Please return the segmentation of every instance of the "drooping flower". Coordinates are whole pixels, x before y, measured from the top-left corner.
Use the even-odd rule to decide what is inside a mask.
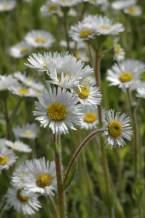
[[[21,188],[18,188],[12,187],[10,188],[9,188],[5,197],[6,197],[6,204],[5,209],[10,209],[12,207],[18,212],[23,214],[26,215],[32,215],[41,208],[40,202],[38,200],[38,196],[34,193],[32,193],[25,191]]]

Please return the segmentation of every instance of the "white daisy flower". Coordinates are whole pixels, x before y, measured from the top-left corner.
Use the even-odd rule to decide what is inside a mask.
[[[96,87],[96,82],[89,77],[86,78],[81,81],[80,82],[78,86],[74,89],[76,93],[80,103],[84,105],[99,105],[101,101],[101,94],[99,88]]]
[[[112,68],[113,69],[108,70],[107,80],[111,83],[109,84],[113,86],[118,86],[119,88],[128,89],[126,88],[136,89],[140,84],[140,75],[145,69],[145,64],[139,61],[135,60],[127,59],[129,60],[125,60],[120,63],[114,64]]]
[[[10,75],[6,76],[0,75],[0,91],[8,90],[10,87],[15,87],[13,86],[17,85],[17,80],[15,79]]]
[[[20,84],[17,85],[13,87],[10,87],[9,90],[11,93],[19,96],[26,97],[38,97],[38,93],[35,93],[37,92],[33,89]]]
[[[49,75],[51,80],[50,83],[52,83],[64,88],[72,88],[77,85],[78,85],[80,80],[91,74],[93,71],[93,69],[88,66],[84,66],[84,63],[80,60],[78,60],[73,56],[66,53],[62,54],[54,53],[53,56],[48,65],[48,75]]]
[[[145,85],[142,87],[137,89],[137,97],[142,98],[144,98],[145,100]]]
[[[134,5],[135,3],[136,5],[136,0],[116,0],[118,1],[114,1],[111,5],[113,9],[117,10],[121,10],[129,7]]]
[[[134,16],[140,16],[142,14],[142,10],[141,7],[137,5],[132,5],[134,6],[131,6],[127,8],[124,9],[124,12],[127,14]]]
[[[46,161],[45,158],[40,158],[42,159],[36,159],[24,161],[26,162],[19,167],[18,167],[13,174],[12,178],[12,182],[14,186],[19,188],[23,187],[26,191],[35,193],[39,193],[43,195],[53,195],[55,190],[56,190],[56,178],[55,163],[53,162]]]
[[[83,0],[83,2],[87,2],[94,5],[99,6],[103,7],[101,8],[106,8],[110,5],[109,4],[108,0]]]
[[[117,23],[113,24],[113,23],[109,18],[101,16],[99,16],[99,18],[98,16],[94,22],[94,25],[96,29],[96,33],[99,35],[115,35],[119,34],[119,33],[124,31],[124,27],[123,24],[119,23]]]
[[[38,198],[37,195],[33,193],[29,193],[23,190],[24,189],[19,189],[12,187],[13,188],[9,188],[5,197],[6,197],[6,209],[10,209],[12,207],[18,212],[23,214],[26,215],[31,215],[35,214],[35,212],[39,210],[41,207],[40,203],[37,198]]]
[[[15,58],[21,58],[29,54],[31,50],[31,47],[24,41],[23,41],[19,43],[11,47],[10,46],[9,53],[10,55]]]
[[[27,124],[21,127],[17,127],[13,129],[14,134],[16,138],[20,138],[35,139],[38,135],[38,128],[36,124]]]
[[[103,134],[104,134],[106,138],[106,142],[111,145],[114,146],[122,146],[124,145],[126,140],[130,141],[131,140],[132,132],[131,123],[130,118],[125,114],[120,114],[119,112],[115,113],[113,110],[109,110],[109,111],[105,113],[104,122],[104,126],[105,130]]]
[[[33,30],[28,33],[27,34],[24,38],[24,39],[30,46],[35,47],[50,48],[54,41],[54,37],[51,34],[51,33],[41,30]]]
[[[78,105],[77,107],[78,102],[78,98],[72,93],[71,93],[65,89],[62,89],[58,87],[59,88],[49,88],[48,92],[43,93],[38,99],[40,101],[35,103],[35,109],[34,114],[36,118],[41,124],[41,125],[45,127],[47,126],[51,129],[54,134],[58,134],[67,133],[69,129],[75,129],[74,126],[75,125],[79,124],[80,119],[79,116],[80,115]]]
[[[61,40],[60,43],[59,43],[62,48],[67,48],[67,42],[65,40]],[[76,45],[74,41],[70,41],[69,43],[69,47],[72,49],[74,49]]]
[[[72,0],[74,1],[70,0],[53,0],[55,3],[62,7],[71,7],[76,5],[80,3],[81,3],[82,0]]]
[[[24,85],[36,90],[41,92],[44,91],[45,88],[43,84],[37,81],[33,78],[29,76],[26,76],[26,72],[25,74],[20,73],[22,72],[17,72],[14,74],[14,78],[15,78],[20,82],[24,84]]]
[[[8,147],[14,150],[15,151],[27,153],[31,153],[32,151],[32,149],[26,144],[20,141],[16,141],[14,142],[7,140],[6,145]]]
[[[98,16],[90,15],[86,16],[85,16],[83,20],[77,24],[71,27],[70,31],[69,32],[70,36],[74,41],[81,42],[88,40],[89,40],[93,39],[96,35],[96,22],[98,18]]]
[[[70,37],[75,41],[79,42],[82,41],[90,40],[94,38],[95,36],[95,29],[91,22],[85,22],[84,20],[82,21],[77,24],[73,26],[71,26],[71,28],[69,32]]]
[[[32,2],[32,0],[23,0],[23,1],[28,3]]]
[[[4,169],[8,169],[15,163],[17,158],[14,153],[11,149],[9,149],[5,146],[6,140],[0,140],[0,171]]]
[[[68,16],[75,17],[77,17],[77,12],[74,8],[70,8],[69,13],[68,11]]]
[[[0,12],[9,11],[13,10],[16,6],[16,0],[1,0],[0,3]]]
[[[97,124],[98,124],[97,111],[96,107],[92,106],[83,106],[85,107],[81,107],[82,113],[80,125],[81,128],[86,129],[92,129],[96,128]]]
[[[29,56],[27,60],[29,62],[25,64],[27,65],[25,66],[28,66],[30,68],[35,69],[39,71],[48,71],[48,65],[49,61],[52,57],[51,53],[44,52],[43,54],[38,53],[34,53],[30,56]]]
[[[125,51],[124,50],[119,43],[115,41],[114,44],[113,48],[114,52],[114,60],[118,61],[119,62],[125,59]]]
[[[42,6],[40,9],[42,15],[45,16],[51,16],[52,14],[56,14],[60,13],[60,6],[54,1],[49,1],[47,2],[43,5]]]

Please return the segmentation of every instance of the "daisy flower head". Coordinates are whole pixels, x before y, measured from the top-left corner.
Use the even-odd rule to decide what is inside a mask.
[[[112,68],[108,70],[107,80],[109,81],[111,86],[118,86],[119,88],[126,89],[128,88],[135,89],[140,85],[140,75],[145,69],[145,64],[141,62],[136,60],[128,59],[116,64],[114,64]]]
[[[113,110],[110,110],[106,112],[104,118],[104,126],[105,132],[104,130],[104,135],[106,139],[106,143],[110,144],[112,146],[120,146],[118,147],[124,146],[126,140],[130,141],[131,140],[132,132],[131,122],[129,117],[125,114],[124,113],[122,114],[118,112],[114,112]]]
[[[79,85],[75,87],[75,90],[74,88],[76,94],[78,98],[80,103],[84,105],[99,105],[101,101],[101,94],[99,88],[96,87],[96,82],[90,77],[88,77],[80,81]]]
[[[136,5],[131,6],[129,7],[124,9],[124,13],[125,13],[129,15],[136,16],[140,16],[142,14],[142,10],[140,6]]]
[[[0,75],[0,91],[4,91],[10,89],[8,88],[13,87],[17,85],[17,81],[18,80],[14,79],[14,77],[10,75],[6,76]]]
[[[145,99],[145,85],[139,88],[137,88],[137,97]]]
[[[30,88],[20,84],[16,84],[18,85],[9,88],[9,90],[12,94],[17,95],[23,97],[37,97],[38,95],[34,89]]]
[[[92,106],[88,106],[88,105],[86,106],[82,106],[81,109],[82,114],[81,117],[80,127],[83,129],[93,129],[97,127],[98,121],[97,115],[97,111],[96,107]]]
[[[32,151],[32,149],[26,144],[20,141],[14,141],[16,142],[8,141],[6,143],[7,147],[8,147],[14,150],[15,151],[26,153],[31,153]]]
[[[78,106],[78,98],[72,93],[71,93],[65,89],[59,88],[51,88],[50,86],[48,92],[45,92],[37,99],[40,100],[35,103],[35,108],[34,115],[36,118],[41,124],[41,126],[45,127],[47,126],[52,130],[53,134],[63,134],[68,133],[69,128],[70,129],[75,129],[75,125],[79,124],[80,118],[80,114]]]
[[[26,191],[25,190],[13,187],[10,187],[7,192],[6,197],[5,195],[6,200],[6,204],[5,208],[8,209],[13,208],[18,212],[23,214],[24,215],[32,215],[41,208],[40,201],[39,203],[38,198],[36,194],[34,193],[29,193]]]
[[[45,16],[50,16],[54,14],[59,14],[60,12],[60,7],[55,1],[51,0],[51,1],[46,2],[40,9],[42,15]]]
[[[109,5],[109,4],[108,0],[83,0],[83,2],[87,2],[96,6],[100,6],[102,9],[106,9]]]
[[[26,75],[26,73],[22,74],[21,72],[17,72],[14,74],[14,78],[16,78],[19,82],[23,83],[23,85],[27,86],[33,89],[37,90],[41,92],[44,91],[45,88],[44,85],[33,78],[29,76]]]
[[[118,1],[114,1],[111,5],[112,8],[116,10],[120,10],[133,6],[135,3],[136,5],[136,0],[116,0]]]
[[[96,29],[96,34],[99,35],[116,35],[124,31],[124,27],[123,24],[119,23],[115,23],[115,25],[109,18],[101,16],[98,16],[94,22],[95,22],[94,25]]]
[[[41,72],[49,71],[48,70],[48,64],[50,59],[52,59],[52,57],[51,53],[44,52],[43,54],[39,53],[34,53],[28,57],[27,62],[28,63],[24,64],[30,68],[35,69]]]
[[[125,59],[125,52],[123,48],[121,46],[116,40],[114,43],[113,49],[114,51],[114,60],[118,61],[119,62]]]
[[[38,132],[39,130],[36,124],[27,124],[21,127],[19,127],[19,126],[13,129],[14,134],[16,138],[23,138],[30,139],[34,139],[38,136]]]
[[[78,85],[80,80],[91,74],[92,74],[93,70],[91,67],[87,66],[80,60],[78,60],[73,56],[67,53],[61,53],[63,54],[55,53],[54,53],[52,58],[50,60],[48,66],[49,66],[48,73],[49,76],[51,80],[50,83],[55,84],[63,88],[72,88],[77,85]]]
[[[74,1],[70,0],[53,0],[55,3],[62,7],[72,7],[80,3],[81,3],[82,0],[72,0]]]
[[[52,162],[47,161],[45,158],[41,158],[39,159],[27,160],[21,165],[17,168],[13,174],[12,179],[12,183],[15,187],[22,188],[22,187],[29,193],[38,193],[44,195],[53,195],[55,190],[56,190],[56,177],[55,164],[52,160]]]
[[[16,0],[1,0],[0,3],[0,12],[7,12],[13,10],[16,6]]]
[[[52,45],[54,41],[54,37],[51,34],[51,33],[41,30],[33,30],[29,32],[28,32],[24,38],[24,39],[30,46],[38,48],[39,47],[44,48],[48,48],[52,46],[50,45]]]
[[[14,57],[15,58],[21,58],[29,54],[31,50],[31,46],[29,46],[25,41],[21,41],[23,42],[18,43],[15,45],[11,47],[10,46],[9,52],[10,56]]]
[[[5,146],[7,142],[7,140],[0,140],[0,171],[5,170],[3,169],[8,169],[15,163],[17,158],[13,151],[10,149],[9,149]]]
[[[75,25],[71,26],[71,28],[69,32],[70,37],[74,40],[74,41],[79,42],[90,40],[94,38],[95,36],[95,26],[93,24],[96,17],[97,16],[93,16],[89,15],[90,16],[85,17],[82,21]]]

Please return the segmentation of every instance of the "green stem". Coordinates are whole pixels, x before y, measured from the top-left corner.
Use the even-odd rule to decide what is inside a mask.
[[[98,86],[101,90],[101,75],[100,71],[101,59],[102,58],[100,54],[96,54],[96,58],[95,73],[96,82],[97,88]],[[102,125],[102,108],[100,104],[98,107],[98,113],[99,123],[101,127]]]
[[[61,147],[59,135],[55,135],[54,137],[55,145],[55,160],[56,172],[57,182],[58,198],[59,215],[59,218],[66,218],[65,205],[65,196],[63,186],[63,178],[62,171],[61,154]]]
[[[3,111],[6,125],[6,129],[7,139],[10,139],[11,132],[11,128],[9,115],[8,108],[8,97],[9,96],[5,95],[3,97]]]
[[[75,162],[78,158],[82,150],[88,143],[90,141],[95,137],[96,137],[97,134],[103,131],[102,129],[98,129],[100,130],[96,130],[90,133],[80,144],[77,148],[72,156],[72,157],[69,162],[68,165],[68,166],[65,173],[63,184],[64,187],[65,185],[67,180],[70,172],[71,172],[72,167],[73,167]]]
[[[140,150],[139,133],[138,123],[137,116],[137,108],[132,95],[131,90],[127,89],[127,93],[129,105],[131,115],[133,130],[133,155],[134,171],[135,179],[137,179],[139,175],[139,162]]]
[[[108,214],[109,218],[113,217],[112,216],[112,205],[110,204],[111,200],[111,182],[109,170],[108,164],[107,155],[105,147],[103,138],[101,136],[99,140],[100,141],[101,153],[101,163],[104,175],[104,179],[106,188],[107,204],[106,203],[108,210]],[[96,53],[96,59],[95,72],[96,84],[101,90],[101,71],[100,69],[102,56],[101,55]],[[101,128],[103,124],[102,111],[102,107],[100,104],[98,107],[98,114],[99,124]]]
[[[65,34],[65,38],[67,45],[67,50],[70,51],[69,41],[68,28],[68,10],[66,7],[63,11],[63,16],[64,14],[63,18],[64,30]]]

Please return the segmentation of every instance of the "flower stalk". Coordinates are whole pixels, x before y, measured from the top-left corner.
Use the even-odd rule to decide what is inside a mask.
[[[81,152],[91,140],[95,137],[97,137],[95,136],[103,131],[103,129],[98,129],[100,130],[95,130],[88,135],[80,144],[77,148],[72,156],[72,157],[69,162],[68,165],[68,166],[65,173],[63,184],[64,187],[65,185],[67,180],[72,168],[73,167]]]
[[[65,195],[63,187],[63,175],[62,170],[61,153],[61,148],[60,137],[59,135],[55,135],[54,137],[55,145],[55,160],[56,172],[57,182],[58,198],[58,204],[59,214],[59,218],[66,218],[66,214],[65,201]]]
[[[105,184],[106,188],[106,195],[108,200],[106,201],[108,202],[107,205],[109,218],[113,217],[112,216],[112,207],[110,203],[111,194],[110,185],[111,181],[110,180],[110,176],[108,164],[106,150],[104,144],[104,142],[101,136],[100,135],[99,143],[100,141],[101,153],[101,163],[104,175]],[[101,55],[96,53],[96,59],[95,70],[96,86],[99,86],[97,87],[101,88],[101,70],[100,72],[101,62],[102,56]],[[98,114],[99,124],[101,128],[103,124],[102,111],[102,107],[100,104],[98,107]]]
[[[134,170],[134,175],[136,179],[138,178],[139,174],[139,162],[140,150],[139,133],[138,123],[137,116],[137,110],[136,103],[134,101],[131,90],[127,89],[127,93],[129,106],[131,115],[133,130],[133,154]]]

